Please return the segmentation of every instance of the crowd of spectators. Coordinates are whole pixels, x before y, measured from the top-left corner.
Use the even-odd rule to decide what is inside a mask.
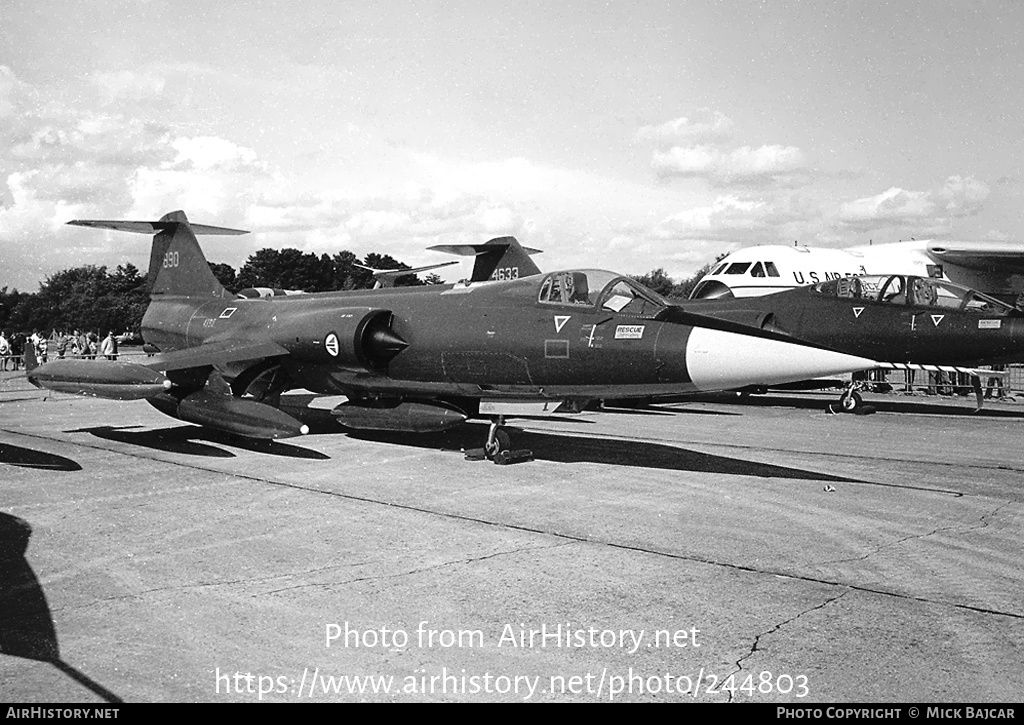
[[[5,331],[0,332],[0,369],[16,371],[20,369],[27,344],[31,345],[37,360],[41,363],[54,359],[63,359],[67,357],[92,360],[98,358],[116,360],[118,356],[118,337],[110,330],[102,340],[96,331],[74,330],[70,332],[54,329],[49,335],[37,330],[30,333],[18,332],[9,334]]]

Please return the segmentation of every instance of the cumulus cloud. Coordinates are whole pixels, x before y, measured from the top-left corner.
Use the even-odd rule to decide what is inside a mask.
[[[177,157],[169,166],[180,169],[191,169],[203,171],[214,169],[233,169],[252,168],[256,163],[258,154],[252,149],[240,146],[228,140],[216,137],[205,136],[192,138],[177,138],[171,144],[177,152]]]
[[[680,117],[658,125],[646,125],[637,130],[635,138],[638,142],[653,142],[659,144],[670,144],[676,142],[698,143],[721,140],[729,137],[732,133],[733,123],[731,119],[720,112],[702,109],[696,118]]]
[[[705,119],[698,120],[682,117],[657,126],[645,126],[637,131],[636,140],[652,142],[656,145],[652,158],[652,166],[658,178],[665,180],[675,178],[702,179],[715,186],[768,186],[792,187],[810,183],[810,174],[804,152],[797,147],[771,144],[754,147],[749,145],[737,146],[729,141],[733,131],[731,119],[719,113],[705,112]]]
[[[122,71],[97,73],[92,76],[93,82],[100,94],[102,101],[107,104],[122,100],[131,102],[135,101],[157,99],[163,94],[166,82],[164,76],[156,74],[124,70]]]
[[[259,189],[270,177],[255,151],[218,137],[205,136],[201,137],[180,137],[167,142],[176,153],[175,158],[156,166],[139,166],[130,177],[129,190],[134,203],[133,216],[153,214],[155,210],[186,209],[226,221],[240,216],[256,197]]]
[[[862,232],[885,227],[905,227],[929,233],[940,231],[949,224],[950,219],[972,216],[980,212],[989,195],[989,188],[985,183],[971,177],[952,176],[942,186],[932,190],[914,191],[894,187],[874,196],[858,199],[841,204],[836,218],[839,225]]]
[[[689,208],[671,215],[662,220],[655,230],[657,236],[664,239],[689,240],[748,241],[755,235],[773,232],[784,226],[812,218],[816,212],[815,208],[798,198],[771,200],[744,198],[733,195],[718,196],[710,205]]]
[[[164,161],[169,157],[169,133],[165,127],[136,119],[104,115],[89,115],[70,123],[59,121],[42,122],[18,143],[11,145],[10,154],[14,163],[39,167],[80,163],[127,168]]]
[[[652,164],[658,177],[704,178],[718,185],[776,183],[790,186],[798,173],[806,171],[806,162],[803,152],[798,148],[790,146],[767,145],[756,148],[745,146],[730,150],[719,149],[708,146],[686,147],[675,147],[665,152],[655,151]]]
[[[539,165],[522,158],[480,162],[462,162],[422,153],[410,153],[401,168],[406,180],[400,185],[374,184],[329,187],[312,191],[268,189],[248,211],[251,227],[300,236],[302,247],[314,251],[352,245],[359,247],[386,244],[392,249],[417,254],[432,243],[479,242],[494,236],[527,232],[530,226],[530,212],[541,199],[563,211],[573,204],[581,204],[608,182],[576,172]]]

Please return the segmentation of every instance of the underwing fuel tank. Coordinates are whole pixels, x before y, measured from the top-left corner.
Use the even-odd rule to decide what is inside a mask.
[[[439,403],[406,402],[388,406],[366,406],[349,403],[344,403],[332,409],[332,414],[341,425],[352,429],[413,432],[420,433],[442,431],[464,422],[467,418],[466,414],[457,408]]]
[[[308,427],[293,417],[274,407],[251,400],[214,393],[207,390],[202,390],[190,394],[179,400],[168,393],[150,398],[149,402],[161,412],[184,421],[224,431],[248,438],[273,439],[292,437],[308,433]]]
[[[27,378],[32,385],[55,391],[118,400],[135,400],[148,398],[166,392],[171,386],[171,381],[161,373],[131,362],[119,361],[72,359],[59,359],[35,367],[27,372]]]

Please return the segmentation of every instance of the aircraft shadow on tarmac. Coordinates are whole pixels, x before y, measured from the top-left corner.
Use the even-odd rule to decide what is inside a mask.
[[[516,430],[513,434],[513,447],[532,450],[534,459],[565,463],[585,462],[658,469],[834,482],[867,482],[825,473],[703,453],[673,446],[649,442]],[[330,460],[326,454],[277,441],[252,441],[216,431],[191,426],[139,431],[108,426],[99,426],[66,432],[85,432],[103,439],[189,455],[220,457],[234,457],[232,452],[196,441],[208,441],[271,454],[316,460]],[[310,434],[347,434],[351,439],[384,442],[391,445],[457,451],[480,448],[486,437],[486,425],[468,423],[441,433],[408,433],[347,430],[338,424],[327,410],[307,409],[288,411],[301,414],[300,419],[311,427]]]
[[[42,470],[61,471],[69,472],[82,470],[82,466],[72,459],[57,455],[9,444],[0,443],[0,464],[5,464],[17,467]]]
[[[206,444],[211,443],[279,456],[320,460],[330,459],[328,455],[278,441],[262,441],[244,438],[219,431],[193,426],[178,426],[173,428],[132,430],[141,426],[116,427],[112,426],[97,426],[66,431],[68,433],[87,433],[103,439],[164,451],[186,455],[219,458],[234,458],[235,454],[218,446]]]
[[[601,414],[620,414],[666,416],[674,416],[680,414],[691,414],[717,416],[739,416],[743,414],[738,412],[717,411],[702,409],[672,408],[664,408],[654,404],[641,406],[607,405],[601,410]]]
[[[974,396],[944,396],[944,400],[960,402],[960,405],[934,403],[935,396],[903,396],[896,394],[885,397],[874,396],[864,401],[878,412],[900,413],[924,415],[941,415],[1002,418],[1024,418],[1024,406],[1008,409],[994,406],[1002,404],[987,400],[982,410],[976,410]],[[773,394],[766,396],[749,396],[742,398],[728,398],[708,396],[700,399],[707,402],[725,403],[748,407],[786,407],[826,411],[830,403],[837,406],[838,396],[831,398],[791,396]]]
[[[512,429],[511,434],[513,448],[531,450],[534,459],[563,463],[594,463],[658,469],[733,475],[853,483],[869,482],[830,474],[703,453],[669,445],[632,440],[620,440]],[[417,434],[353,431],[348,432],[350,438],[383,442],[395,445],[457,451],[479,448],[486,437],[486,429],[483,425],[467,424],[443,433]]]
[[[119,703],[123,700],[61,659],[55,627],[47,602],[39,581],[25,557],[32,528],[24,519],[0,512],[0,654],[49,663],[108,703]]]

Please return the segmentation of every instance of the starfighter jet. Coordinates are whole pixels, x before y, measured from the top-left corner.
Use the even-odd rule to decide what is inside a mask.
[[[1000,376],[999,372],[978,369],[974,366],[1024,362],[1024,312],[991,296],[947,281],[906,274],[844,276],[830,281],[770,295],[714,300],[689,300],[683,305],[688,311],[779,333],[807,342],[880,361],[878,368],[966,374],[973,377],[981,405],[979,376]],[[852,410],[861,402],[852,387],[839,399],[843,409]]]
[[[780,383],[871,368],[876,361],[792,339],[782,334],[688,312],[627,277],[602,270],[569,270],[502,281],[288,295],[236,296],[221,286],[210,270],[195,235],[246,233],[191,223],[180,210],[155,221],[72,221],[81,226],[154,234],[150,262],[151,301],[142,321],[143,338],[155,355],[135,361],[60,360],[31,366],[27,378],[37,386],[59,391],[119,399],[142,399],[176,419],[256,439],[276,439],[308,432],[301,421],[280,409],[280,395],[291,388],[348,398],[331,412],[346,428],[413,432],[442,430],[474,417],[490,420],[485,456],[500,463],[512,448],[504,426],[507,416],[539,416],[578,411],[590,400],[731,389],[762,382]]]

